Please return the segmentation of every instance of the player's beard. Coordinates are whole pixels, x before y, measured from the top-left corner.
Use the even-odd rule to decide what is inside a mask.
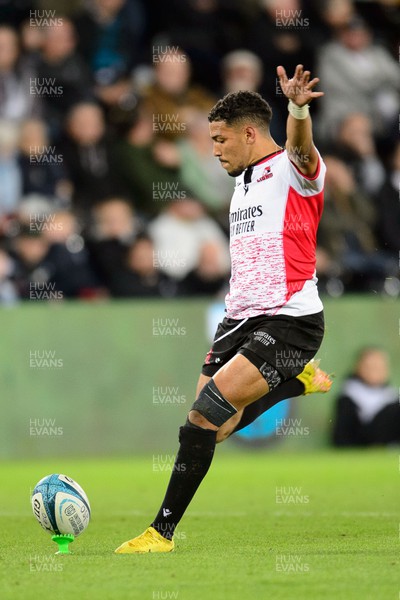
[[[238,167],[232,170],[228,171],[227,170],[228,175],[232,177],[238,177],[245,169],[245,167]]]

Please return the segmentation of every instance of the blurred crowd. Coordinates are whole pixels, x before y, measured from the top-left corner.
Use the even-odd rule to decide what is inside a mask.
[[[300,62],[322,79],[318,88],[326,93],[312,107],[316,143],[327,165],[325,209],[318,237],[317,270],[322,291],[336,297],[347,291],[372,291],[397,296],[400,292],[399,267],[400,213],[400,158],[399,127],[400,73],[397,36],[400,29],[400,9],[396,0],[246,0],[57,0],[2,0],[0,8],[0,302],[42,297],[39,292],[52,291],[68,298],[224,295],[229,277],[228,209],[234,183],[213,157],[207,118],[208,111],[222,94],[243,89],[259,91],[273,106],[272,136],[283,146],[288,106],[276,80],[276,66],[282,64],[290,75]]]

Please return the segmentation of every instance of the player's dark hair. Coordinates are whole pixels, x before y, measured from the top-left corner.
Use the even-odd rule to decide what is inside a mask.
[[[240,123],[250,122],[264,129],[269,129],[272,116],[272,110],[267,101],[263,99],[259,93],[250,91],[240,91],[227,94],[215,104],[208,116],[209,122],[219,121],[223,121],[230,126]]]

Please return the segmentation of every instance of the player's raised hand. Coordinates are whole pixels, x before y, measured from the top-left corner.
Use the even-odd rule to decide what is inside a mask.
[[[310,103],[312,99],[320,97],[325,94],[322,92],[314,92],[313,89],[319,81],[319,78],[313,78],[310,82],[310,71],[304,71],[303,65],[299,64],[296,68],[293,77],[289,80],[283,66],[277,66],[277,73],[282,91],[285,96],[295,104],[300,107]]]

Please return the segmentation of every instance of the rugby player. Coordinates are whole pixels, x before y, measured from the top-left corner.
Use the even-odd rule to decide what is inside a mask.
[[[180,445],[165,497],[154,520],[144,533],[122,544],[115,553],[170,552],[174,547],[174,531],[210,466],[217,443],[253,421],[266,410],[284,398],[329,390],[332,382],[313,359],[321,344],[324,332],[323,306],[318,295],[315,267],[316,234],[323,207],[323,193],[325,166],[313,142],[309,103],[324,94],[313,90],[319,81],[299,64],[290,80],[280,65],[277,72],[283,93],[288,99],[287,140],[285,148],[279,147],[270,135],[271,107],[258,93],[245,91],[231,93],[218,101],[208,115],[214,154],[228,174],[237,179],[230,209],[230,245],[232,270],[229,291],[226,297],[226,316],[218,327],[212,347],[206,357],[197,387],[196,399],[179,434]]]

